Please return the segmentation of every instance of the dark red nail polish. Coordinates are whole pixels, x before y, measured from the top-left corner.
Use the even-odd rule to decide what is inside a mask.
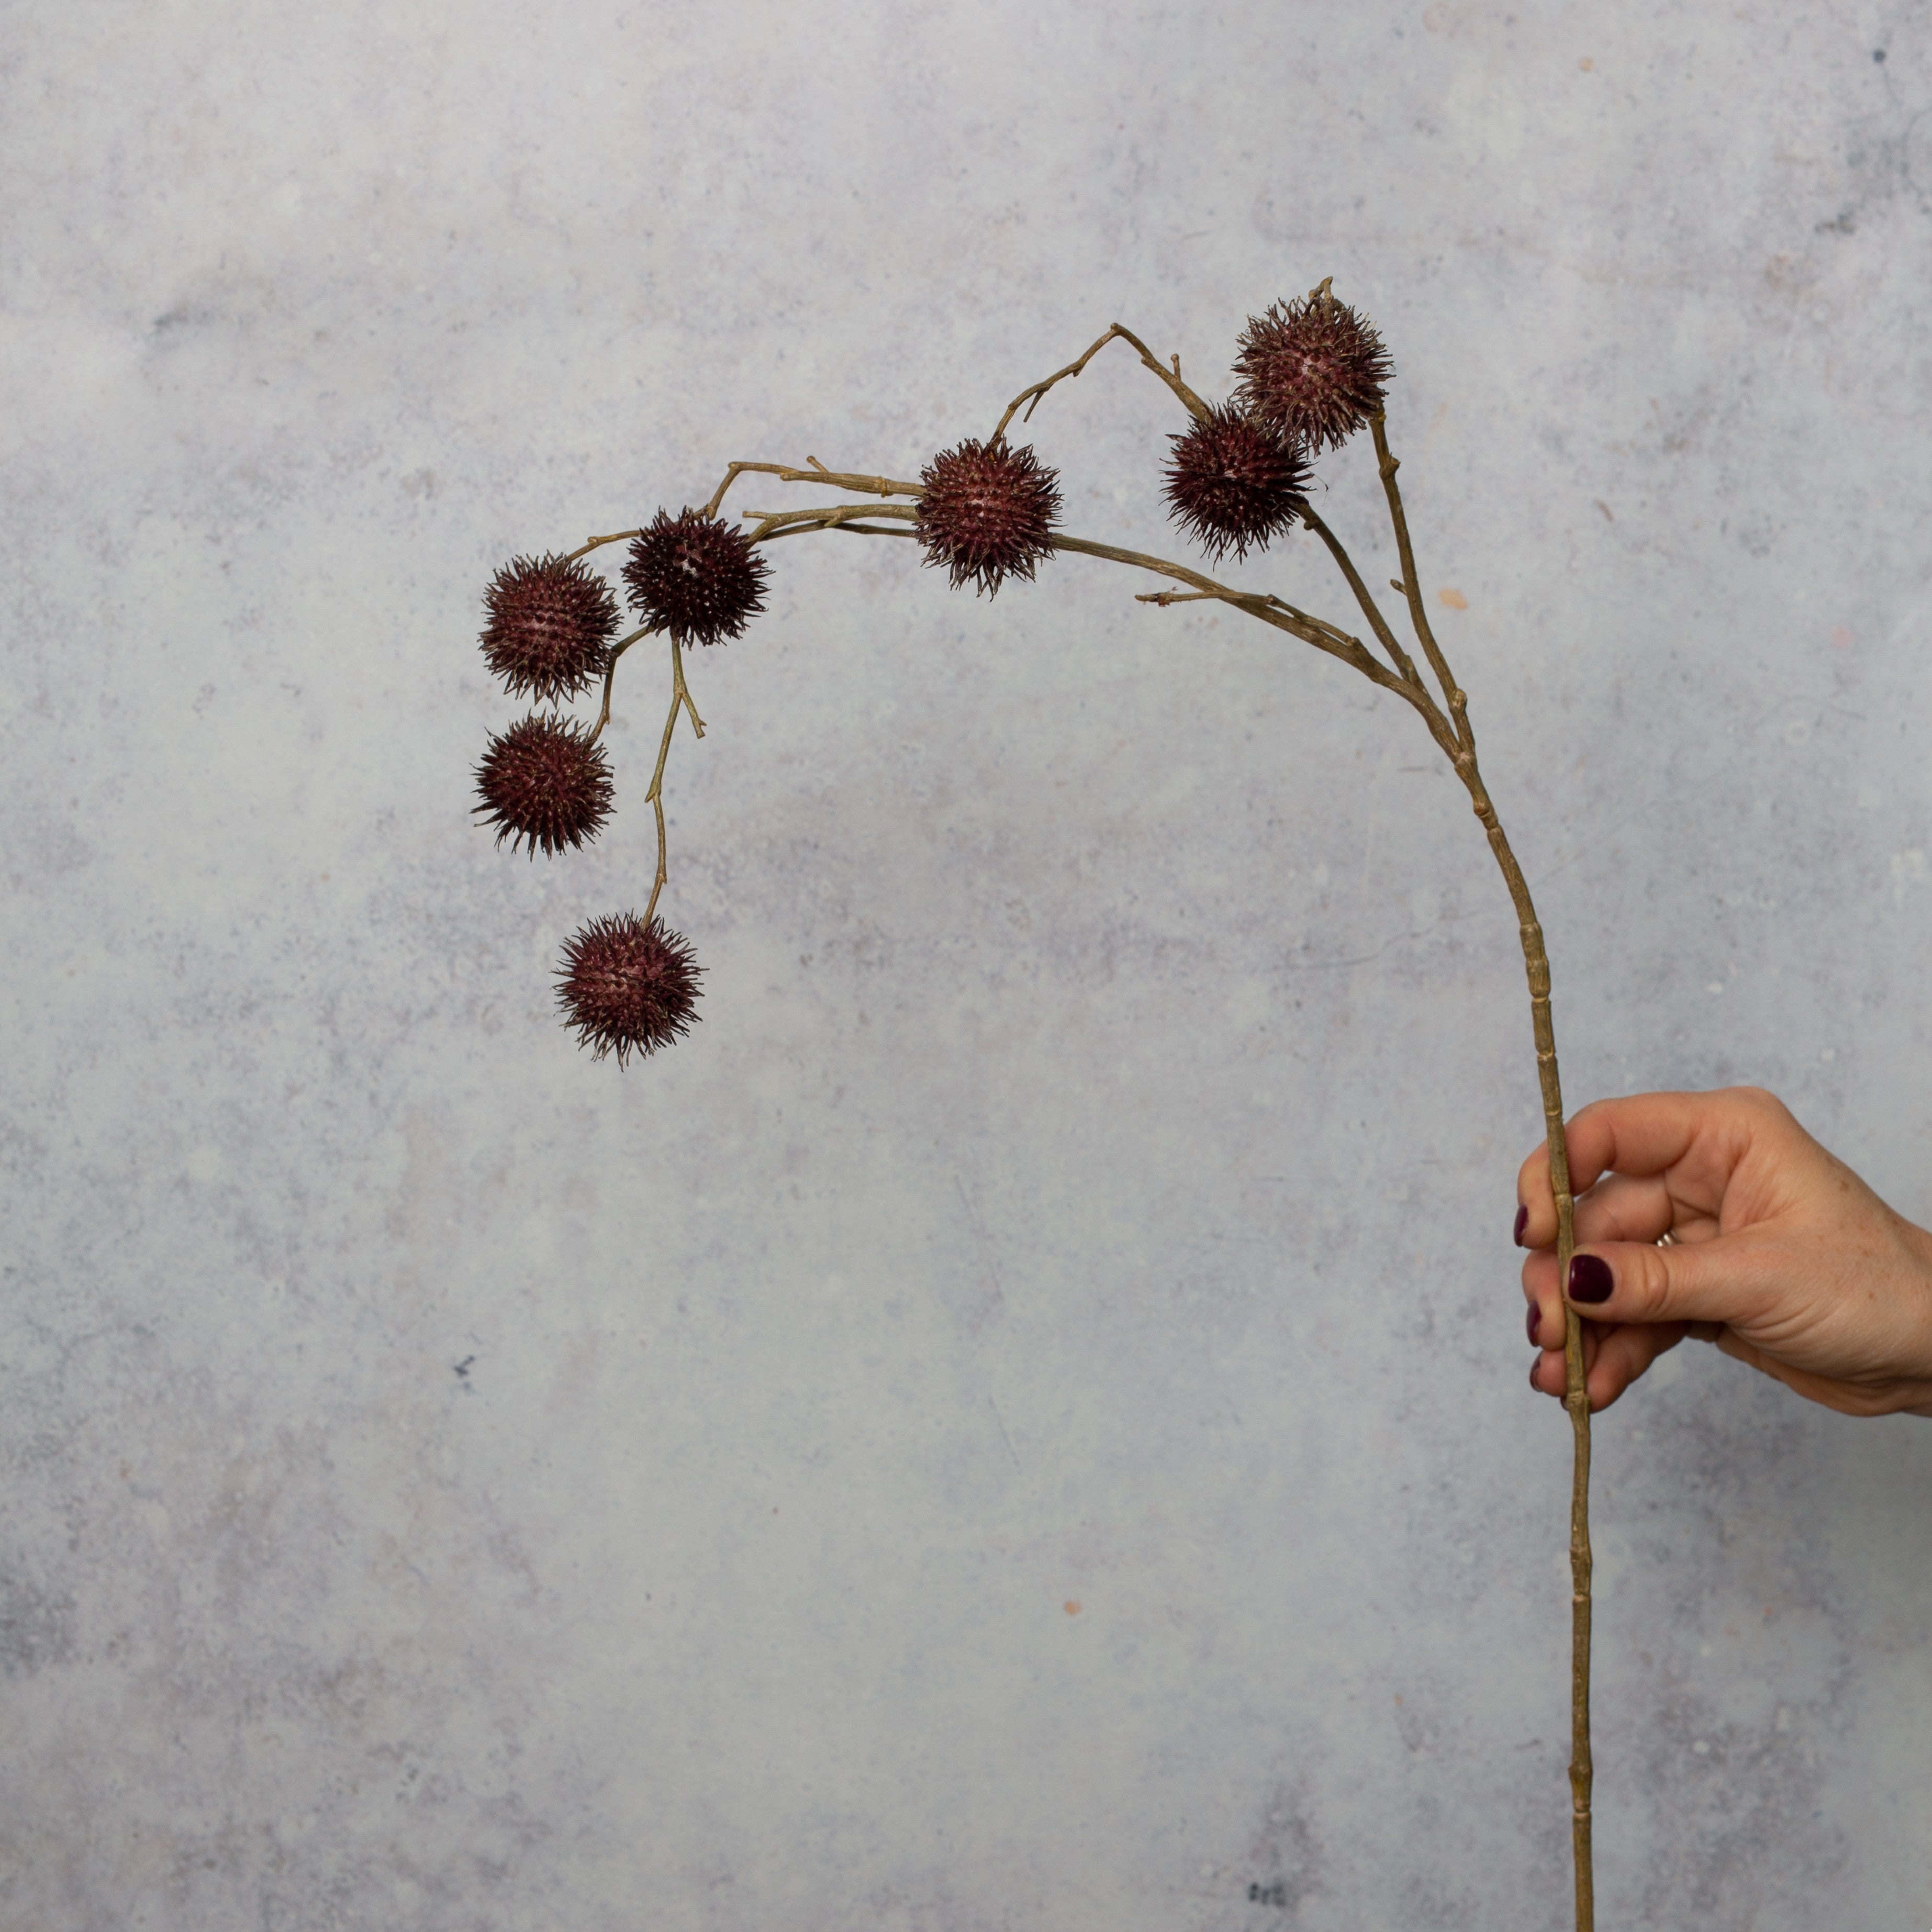
[[[1520,1205],[1516,1215],[1514,1227],[1513,1240],[1515,1245],[1522,1246],[1528,1217],[1528,1211],[1526,1205]]]
[[[1528,1339],[1533,1346],[1538,1346],[1541,1316],[1540,1305],[1532,1302],[1528,1307],[1527,1316],[1527,1328]]]
[[[1574,1256],[1570,1266],[1568,1293],[1570,1301],[1593,1306],[1609,1300],[1615,1286],[1613,1274],[1608,1264],[1599,1257],[1586,1254]]]

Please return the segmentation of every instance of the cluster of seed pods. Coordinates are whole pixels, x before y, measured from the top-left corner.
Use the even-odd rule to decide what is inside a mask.
[[[1264,548],[1306,513],[1311,463],[1324,448],[1337,446],[1379,410],[1391,369],[1376,331],[1322,286],[1304,299],[1279,304],[1249,322],[1241,338],[1230,400],[1214,408],[1194,402],[1192,427],[1172,437],[1164,494],[1174,522],[1213,560]],[[610,677],[622,616],[612,586],[578,554],[514,558],[488,586],[482,647],[488,667],[512,696],[532,699],[537,709],[490,741],[476,772],[478,817],[513,845],[553,856],[596,838],[614,808],[614,777],[598,726],[588,730],[560,708]],[[928,563],[946,569],[952,586],[992,595],[1009,577],[1028,580],[1054,550],[1061,500],[1056,472],[1001,434],[944,450],[922,469],[911,526]],[[688,941],[657,919],[652,910],[595,918],[566,943],[556,990],[565,1022],[597,1056],[646,1056],[681,1036],[695,1019],[700,970]],[[762,608],[770,569],[752,534],[714,515],[663,510],[632,536],[620,575],[641,634],[668,634],[679,651],[736,639]]]

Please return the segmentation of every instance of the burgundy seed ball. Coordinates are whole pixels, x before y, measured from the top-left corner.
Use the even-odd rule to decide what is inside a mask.
[[[604,672],[621,614],[607,582],[578,561],[549,554],[539,560],[520,556],[496,572],[484,595],[488,623],[479,641],[489,669],[512,696],[530,695],[542,704],[576,697]]]
[[[1242,337],[1234,368],[1239,380],[1234,400],[1243,410],[1318,454],[1325,446],[1337,447],[1380,410],[1393,368],[1377,332],[1352,309],[1334,299],[1324,285],[1303,301],[1275,304],[1262,317],[1250,317]]]
[[[632,542],[622,572],[632,607],[656,628],[669,631],[678,640],[707,645],[742,635],[749,617],[761,610],[770,568],[743,530],[688,509],[674,518],[662,509]]]
[[[946,567],[956,590],[970,581],[981,594],[994,595],[1008,574],[1031,581],[1038,562],[1053,554],[1048,533],[1061,507],[1056,472],[1039,464],[1030,447],[1013,448],[1000,440],[986,446],[970,439],[938,455],[921,472],[923,494],[916,508],[916,528],[928,564]]]
[[[1305,508],[1310,475],[1299,446],[1264,424],[1224,406],[1169,440],[1174,446],[1164,492],[1174,520],[1216,560],[1231,549],[1244,559],[1250,544],[1261,549],[1291,526]]]
[[[600,831],[612,808],[613,790],[607,754],[576,722],[532,714],[490,740],[475,774],[480,802],[474,810],[497,830],[498,843],[508,838],[514,848],[526,842],[532,859],[540,847],[547,855],[583,844]]]
[[[649,926],[633,913],[597,919],[579,929],[567,944],[558,980],[558,998],[566,1024],[576,1029],[580,1046],[590,1048],[598,1059],[614,1052],[621,1066],[633,1050],[646,1057],[682,1036],[695,1021],[700,969],[689,942],[654,918]]]

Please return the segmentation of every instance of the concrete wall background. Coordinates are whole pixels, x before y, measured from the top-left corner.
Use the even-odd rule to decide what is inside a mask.
[[[0,1923],[74,1931],[814,1927],[1240,1928],[1566,1924],[1566,1428],[1523,1388],[1515,1163],[1538,1133],[1521,968],[1507,899],[1414,727],[1342,668],[1234,619],[1135,604],[1141,585],[1064,558],[989,604],[948,592],[908,545],[806,538],[778,547],[772,609],[692,666],[711,728],[678,746],[668,910],[707,968],[691,1039],[627,1073],[578,1053],[550,1013],[548,974],[585,916],[640,902],[660,672],[628,659],[614,739],[620,811],[592,852],[533,866],[497,851],[469,820],[470,766],[515,714],[474,649],[491,570],[702,497],[728,458],[762,456],[908,472],[1119,318],[1216,396],[1245,315],[1324,276],[1378,320],[1423,568],[1547,929],[1572,1104],[1605,1092],[1753,1079],[1772,1085],[1883,1194],[1927,1218],[1928,10],[1921,4],[10,10],[1,142],[7,1004],[4,1342],[0,1344]],[[1599,1891],[1605,1925],[1814,1929],[1932,1923],[1927,1746],[1932,1427],[1810,1412],[1732,1364],[1689,1349],[1599,1425]],[[1157,500],[1174,410],[1112,350],[1035,418],[1068,528],[1181,555]],[[1330,514],[1386,577],[1364,452],[1322,466]],[[1331,612],[1340,588],[1304,539],[1241,574]]]

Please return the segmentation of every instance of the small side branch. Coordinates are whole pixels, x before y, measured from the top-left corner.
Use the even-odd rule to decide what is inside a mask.
[[[706,727],[696,710],[686,682],[681,653],[674,652],[674,687],[676,697],[688,715],[695,737],[701,740],[705,735]]]
[[[701,739],[706,729],[695,709],[685,681],[680,641],[674,635],[671,640],[673,691],[647,799],[655,811],[658,868],[644,916],[644,926],[650,927],[662,890],[668,880],[668,838],[662,798],[663,780],[676,725],[681,710],[688,710],[695,734]]]
[[[1210,409],[1181,380],[1179,355],[1174,356],[1171,368],[1160,362],[1138,336],[1116,322],[1074,362],[1021,392],[1006,407],[992,440],[998,442],[1017,412],[1025,405],[1021,422],[1028,421],[1039,401],[1059,382],[1078,376],[1100,350],[1115,338],[1124,340],[1138,352],[1143,365],[1161,379],[1197,420],[1208,417]]]
[[[610,544],[633,539],[643,533],[641,530],[631,530],[604,536],[591,537],[577,550],[570,554],[564,560],[567,562],[575,562],[596,549]]]
[[[1190,568],[1147,554],[1054,532],[1046,539],[1054,548],[1094,556],[1165,576],[1210,598],[1228,602],[1344,661],[1377,680],[1393,685],[1394,679],[1354,638],[1263,592],[1243,592],[1220,584]]]
[[[643,637],[653,634],[652,627],[645,626],[630,634],[612,649],[607,665],[600,714],[587,742],[594,746],[609,721],[616,661]]]
[[[1378,411],[1370,418],[1379,472],[1397,544],[1402,577],[1396,586],[1406,597],[1414,628],[1438,681],[1454,722],[1457,740],[1467,751],[1474,751],[1474,734],[1467,719],[1467,694],[1457,686],[1429,623],[1396,478],[1400,462],[1392,455],[1388,440],[1384,415]]]
[[[1165,608],[1172,604],[1196,601],[1222,601],[1258,615],[1270,610],[1320,634],[1339,646],[1362,650],[1360,640],[1322,619],[1304,611],[1272,593],[1249,592],[1218,586],[1210,590],[1181,592],[1167,590],[1136,595],[1136,601]]]
[[[700,513],[708,518],[716,517],[729,489],[740,475],[748,472],[771,475],[782,481],[811,482],[887,497],[898,496],[917,499],[923,495],[923,484],[875,476],[830,471],[814,457],[807,456],[806,468],[776,464],[744,461],[730,463],[717,488]]]
[[[1324,544],[1349,585],[1360,606],[1402,677],[1408,682],[1420,686],[1412,662],[1375,602],[1343,544],[1311,506],[1304,506],[1302,514],[1305,524]]]
[[[919,514],[916,506],[892,503],[860,503],[816,506],[794,511],[761,512],[750,510],[742,513],[743,518],[757,524],[748,539],[754,544],[808,530],[840,528],[859,518],[894,518],[910,523]],[[876,528],[868,533],[881,533]]]

